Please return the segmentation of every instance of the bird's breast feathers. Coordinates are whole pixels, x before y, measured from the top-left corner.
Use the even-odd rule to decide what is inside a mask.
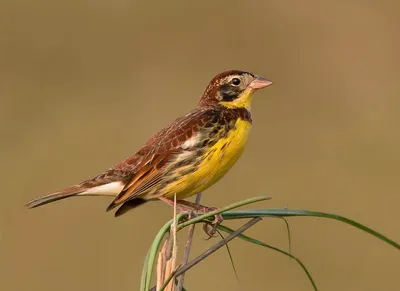
[[[251,125],[249,121],[238,118],[229,126],[223,126],[219,129],[215,128],[201,131],[183,143],[182,146],[183,151],[178,155],[166,166],[172,170],[167,172],[173,173],[162,190],[162,195],[171,198],[176,194],[178,199],[183,199],[206,189],[221,179],[240,157],[248,140],[248,136]]]

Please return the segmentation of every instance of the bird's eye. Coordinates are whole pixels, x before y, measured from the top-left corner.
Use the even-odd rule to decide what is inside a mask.
[[[239,78],[233,78],[231,82],[234,86],[236,86],[240,85],[241,82]]]

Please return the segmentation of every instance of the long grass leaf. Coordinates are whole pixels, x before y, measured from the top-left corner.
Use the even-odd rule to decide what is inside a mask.
[[[146,291],[146,287],[145,286],[147,271],[149,256],[150,250],[149,250],[146,255],[144,263],[142,269],[141,280],[140,287],[140,291]]]
[[[265,243],[250,237],[243,234],[239,234],[238,237],[246,241],[262,246],[266,247],[281,253],[297,261],[303,269],[310,281],[314,289],[314,290],[318,290],[316,285],[311,275],[305,266],[298,258],[287,252],[276,247],[274,247]],[[220,230],[230,233],[234,232],[235,231],[225,226],[219,225],[217,228]]]
[[[222,213],[223,218],[228,220],[231,219],[245,218],[262,217],[268,216],[289,217],[319,217],[332,219],[337,220],[342,222],[353,226],[370,234],[400,250],[400,245],[382,234],[362,224],[348,218],[339,215],[321,212],[305,210],[276,209],[260,209],[258,210],[245,210],[231,211]]]

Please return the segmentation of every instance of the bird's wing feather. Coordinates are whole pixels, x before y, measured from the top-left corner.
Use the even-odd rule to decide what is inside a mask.
[[[184,151],[188,150],[186,141],[200,132],[207,123],[211,122],[210,115],[216,113],[211,110],[206,108],[197,109],[176,120],[157,134],[133,156],[115,166],[115,168],[125,169],[129,171],[133,172],[130,178],[126,183],[123,189],[106,210],[110,210],[119,205],[136,197],[140,197],[151,190],[162,182],[165,176],[166,165],[178,155]],[[196,143],[188,145],[195,147]]]

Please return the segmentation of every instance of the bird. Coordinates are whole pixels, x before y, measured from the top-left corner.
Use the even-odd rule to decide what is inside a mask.
[[[253,95],[257,90],[270,86],[273,82],[249,72],[237,70],[229,70],[216,75],[209,83],[195,108],[177,119],[156,134],[143,146],[136,153],[100,174],[94,177],[60,191],[56,192],[34,199],[25,205],[29,208],[33,208],[70,197],[91,196],[110,196],[114,198],[106,211],[116,208],[115,217],[119,216],[141,205],[150,201],[160,200],[174,206],[174,197],[176,197],[176,204],[181,211],[189,210],[208,211],[215,210],[215,208],[195,204],[184,199],[205,190],[220,180],[231,168],[242,154],[247,143],[252,124],[251,105]]]

